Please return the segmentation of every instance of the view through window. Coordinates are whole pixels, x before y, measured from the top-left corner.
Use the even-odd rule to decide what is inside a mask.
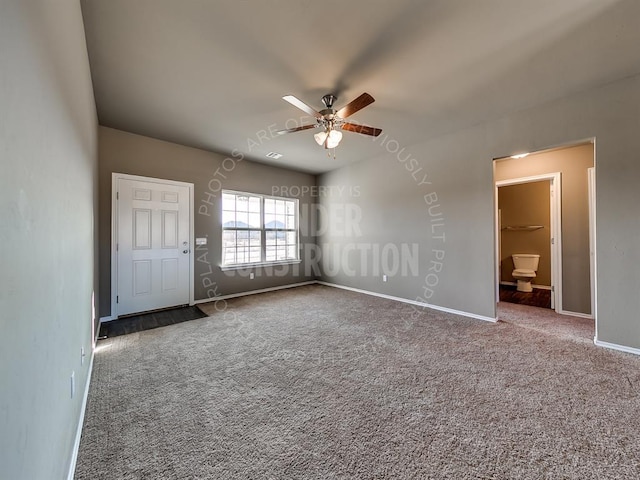
[[[222,241],[223,249],[222,256],[223,266],[227,266],[294,261],[299,259],[298,230],[298,199],[291,199],[239,192],[229,191],[223,191],[222,204]]]

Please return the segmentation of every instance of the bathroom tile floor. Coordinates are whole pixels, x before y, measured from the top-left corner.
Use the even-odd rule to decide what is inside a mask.
[[[503,302],[514,303],[518,304],[546,308],[551,308],[551,292],[548,290],[534,288],[533,292],[521,292],[517,291],[515,286],[505,285],[500,285],[500,301]]]

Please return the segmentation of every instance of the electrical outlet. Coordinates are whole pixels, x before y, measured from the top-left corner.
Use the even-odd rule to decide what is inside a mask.
[[[387,282],[388,278],[387,275],[383,275],[383,282]]]
[[[73,400],[75,393],[75,371],[72,371],[71,377],[70,380],[70,389],[71,397]]]
[[[252,271],[250,274],[250,279],[254,279],[255,277],[255,275]]]

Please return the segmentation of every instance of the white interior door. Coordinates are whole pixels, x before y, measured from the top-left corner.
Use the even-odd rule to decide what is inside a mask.
[[[187,304],[190,300],[190,252],[191,240],[190,209],[191,203],[189,186],[155,179],[140,180],[128,178],[117,178],[116,203],[117,214],[116,235],[117,283],[116,297],[117,315],[122,315]]]

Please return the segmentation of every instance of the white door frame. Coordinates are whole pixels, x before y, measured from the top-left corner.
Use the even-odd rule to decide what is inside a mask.
[[[562,250],[561,227],[561,172],[551,173],[505,180],[495,181],[495,206],[494,221],[496,232],[496,243],[495,247],[496,263],[496,302],[499,302],[499,287],[501,274],[500,269],[500,248],[501,236],[498,203],[498,187],[542,181],[550,181],[550,199],[551,259],[552,308],[558,313],[565,313],[562,308]]]
[[[590,260],[591,299],[591,315],[595,320],[595,334],[594,339],[597,339],[597,295],[596,272],[597,267],[596,254],[596,204],[595,157],[594,160],[594,167],[588,168],[588,185],[589,207],[589,238]],[[594,158],[595,156],[595,145],[594,147]]]
[[[189,191],[189,290],[189,305],[195,305],[194,296],[194,185],[191,183],[126,174],[118,173],[113,172],[112,175],[112,186],[111,190],[112,196],[111,223],[111,311],[109,319],[113,320],[118,318],[117,313],[117,299],[118,285],[117,252],[116,248],[118,236],[118,211],[117,192],[118,180],[122,179],[156,183],[176,186],[187,187]]]

